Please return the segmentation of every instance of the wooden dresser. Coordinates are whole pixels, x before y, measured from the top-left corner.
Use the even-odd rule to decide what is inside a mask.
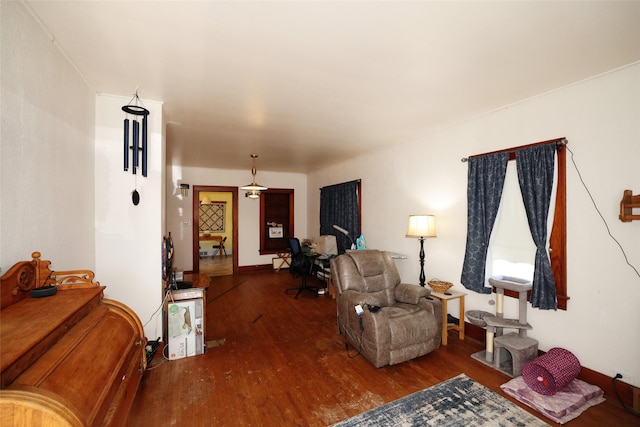
[[[104,287],[94,281],[94,273],[88,270],[52,271],[49,267],[52,262],[40,259],[40,253],[34,252],[32,261],[23,261],[14,265],[0,279],[0,426],[124,426],[146,365],[144,332],[138,316],[124,304],[103,298]],[[41,297],[31,297],[32,289],[52,290],[55,285],[55,295]]]

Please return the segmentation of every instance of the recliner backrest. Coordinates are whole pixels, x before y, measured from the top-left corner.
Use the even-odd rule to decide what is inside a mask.
[[[331,260],[332,272],[335,268],[335,285],[339,293],[349,290],[353,290],[364,293],[369,293],[379,301],[384,306],[394,305],[395,301],[395,288],[401,281],[397,268],[388,254],[377,250],[362,250],[347,253]]]

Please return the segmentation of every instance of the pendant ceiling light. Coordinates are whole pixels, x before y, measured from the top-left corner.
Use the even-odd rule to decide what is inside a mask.
[[[255,160],[258,156],[258,154],[251,154],[251,158],[253,159],[252,173],[253,179],[251,184],[241,187],[241,190],[246,191],[246,196],[252,199],[256,199],[260,197],[260,192],[268,189],[268,188],[256,183],[256,178],[255,180],[256,173]]]

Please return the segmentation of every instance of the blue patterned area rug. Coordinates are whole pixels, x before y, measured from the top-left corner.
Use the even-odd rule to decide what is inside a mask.
[[[466,375],[462,374],[437,385],[383,405],[333,425],[333,427],[346,427],[365,426],[369,427],[412,426],[520,426],[524,427],[549,425],[498,394],[478,383]]]

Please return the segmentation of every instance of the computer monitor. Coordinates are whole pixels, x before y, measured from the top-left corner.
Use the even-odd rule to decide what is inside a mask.
[[[316,253],[327,255],[337,255],[338,253],[336,238],[334,235],[323,235],[318,238],[317,244],[315,249]]]

